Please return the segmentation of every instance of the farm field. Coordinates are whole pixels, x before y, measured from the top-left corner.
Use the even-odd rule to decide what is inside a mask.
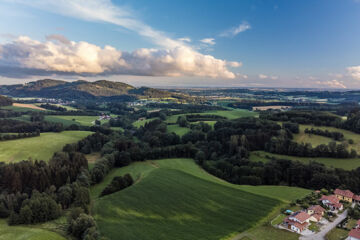
[[[274,209],[282,203],[290,201],[308,194],[308,190],[297,188],[270,186],[261,186],[261,187],[233,185],[210,175],[203,170],[190,159],[168,159],[154,161],[138,162],[126,167],[113,170],[101,183],[92,187],[91,194],[93,201],[93,212],[102,233],[110,239],[181,239],[220,239],[248,229],[254,226]],[[123,175],[130,172],[136,183],[132,186],[122,191],[99,198],[98,197],[103,188],[116,176]],[[294,192],[294,194],[286,194],[286,192]]]
[[[349,145],[349,149],[353,148],[355,150],[359,153],[360,153],[360,134],[359,134],[349,131],[342,129],[332,127],[307,125],[300,124],[299,127],[300,133],[298,134],[294,134],[294,140],[298,142],[311,143],[314,147],[319,145],[322,144],[327,144],[333,140],[330,138],[312,134],[305,134],[304,131],[306,128],[311,129],[311,128],[331,131],[334,132],[339,132],[343,133],[345,140],[353,139],[354,143],[354,144]]]
[[[8,239],[15,240],[50,240],[48,239],[55,240],[65,240],[67,239],[58,234],[44,229],[38,228],[35,226],[8,226],[5,220],[0,220],[0,240],[10,240]]]
[[[76,116],[56,115],[48,115],[44,117],[46,121],[62,123],[64,126],[68,126],[74,124],[86,126],[90,126],[94,125],[94,121],[98,119],[100,117],[98,116]],[[100,121],[103,123],[108,122],[105,120]]]
[[[44,111],[45,109],[40,108],[37,106],[30,104],[22,104],[14,103],[14,105],[10,106],[5,106],[0,108],[10,110],[17,112],[21,112],[34,111]]]
[[[308,163],[312,161],[315,161],[323,164],[329,167],[337,168],[341,168],[347,170],[351,170],[360,167],[360,158],[340,159],[342,158],[317,158],[303,157],[291,156],[276,154],[266,152],[262,151],[253,151],[250,155],[250,160],[255,161],[261,161],[263,162],[270,161],[265,157],[266,155],[275,157],[281,159],[286,159],[295,161],[299,161],[304,163]]]
[[[15,162],[28,159],[30,156],[34,161],[35,159],[48,161],[55,151],[56,152],[62,150],[63,146],[69,143],[74,143],[84,138],[92,133],[88,131],[64,131],[60,133],[41,133],[41,135],[37,137],[26,138],[13,140],[3,141],[0,142],[0,161],[9,163],[10,162]]]
[[[167,131],[169,132],[173,132],[181,137],[185,134],[190,131],[190,128],[185,127],[181,127],[177,124],[173,124],[171,125],[167,125]]]

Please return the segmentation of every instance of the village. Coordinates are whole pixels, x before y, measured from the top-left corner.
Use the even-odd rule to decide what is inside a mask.
[[[324,189],[315,191],[310,195],[302,199],[297,200],[296,203],[291,203],[288,209],[281,209],[282,213],[272,221],[272,225],[277,228],[297,233],[301,235],[300,240],[311,239],[328,239],[327,234],[334,229],[342,229],[348,231],[347,237],[341,239],[352,240],[360,240],[360,195],[355,194],[349,190],[336,189],[330,192]]]

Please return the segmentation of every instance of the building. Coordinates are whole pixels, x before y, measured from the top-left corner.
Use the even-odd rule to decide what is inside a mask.
[[[353,202],[358,203],[359,205],[360,201],[360,196],[358,195],[354,195],[353,198]]]
[[[335,195],[328,195],[330,196],[323,195],[320,199],[323,205],[329,207],[332,211],[337,210],[342,210],[343,208],[343,206],[339,201],[338,197]]]
[[[289,216],[284,220],[284,224],[286,225],[288,229],[290,229],[295,232],[300,233],[305,229],[306,229],[309,224],[310,218],[311,216],[307,213],[303,211],[298,211],[300,212],[296,212]]]
[[[323,208],[319,205],[314,205],[310,207],[307,210],[307,212],[310,216],[310,221],[315,222],[319,222],[322,218],[324,214],[325,210],[324,208]]]
[[[359,228],[355,228],[353,229],[349,232],[348,237],[347,239],[350,240],[360,240],[360,230]]]
[[[354,195],[354,193],[349,190],[345,190],[337,189],[334,192],[334,193],[338,199],[344,201],[349,202],[351,203],[353,199]]]

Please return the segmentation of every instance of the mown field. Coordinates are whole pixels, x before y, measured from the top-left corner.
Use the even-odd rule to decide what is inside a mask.
[[[168,159],[154,161],[138,162],[126,167],[114,170],[107,176],[103,182],[91,188],[91,194],[93,201],[93,212],[102,233],[110,239],[140,239],[144,240],[151,239],[208,239],[224,239],[228,236],[241,232],[255,226],[271,212],[283,203],[302,197],[310,192],[306,189],[272,186],[264,186],[260,187],[233,185],[212,176],[204,171],[190,159]],[[114,176],[124,175],[129,172],[137,182],[132,186],[119,192],[99,198],[98,197],[103,188],[109,183]]]
[[[255,161],[260,161],[265,162],[270,160],[265,157],[266,156],[272,156],[279,159],[286,159],[295,161],[299,161],[304,163],[308,163],[312,161],[315,161],[323,164],[329,167],[337,168],[341,168],[347,170],[351,170],[360,167],[360,158],[353,158],[347,159],[349,158],[344,159],[338,158],[319,158],[303,157],[291,156],[276,154],[266,152],[262,151],[255,151],[250,153],[250,160]]]
[[[44,229],[38,228],[35,226],[8,226],[5,220],[0,220],[0,240],[65,240],[67,239],[58,234]]]
[[[46,117],[45,115],[45,120],[51,122],[56,122],[61,123],[65,126],[68,126],[74,124],[86,126],[93,126],[95,122],[95,120],[99,119],[99,116],[75,116],[51,115],[47,115]],[[108,121],[109,120],[102,120],[101,123],[104,123]]]
[[[28,159],[30,156],[34,161],[35,159],[48,161],[55,151],[56,152],[62,150],[63,146],[69,143],[74,143],[84,138],[92,133],[88,131],[64,131],[60,133],[41,133],[41,135],[37,137],[26,138],[13,140],[4,141],[0,141],[0,161],[9,163]]]

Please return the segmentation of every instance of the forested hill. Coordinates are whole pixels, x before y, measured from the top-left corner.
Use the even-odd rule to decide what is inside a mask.
[[[4,96],[1,96],[0,94],[0,106],[7,106],[12,105],[12,101],[11,99]]]
[[[136,88],[125,83],[102,80],[91,82],[81,80],[70,82],[58,80],[44,79],[24,84],[6,85],[0,86],[0,94],[4,94],[15,97],[38,97],[51,98],[74,99],[85,99],[108,98],[113,98],[129,100],[143,98],[173,98],[183,100],[191,98],[187,94],[174,93],[162,90],[143,87],[141,88]]]

